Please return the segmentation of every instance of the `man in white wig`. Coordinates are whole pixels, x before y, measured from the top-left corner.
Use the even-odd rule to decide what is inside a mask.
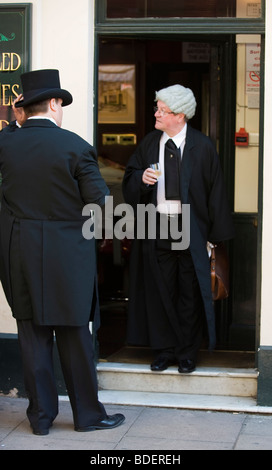
[[[227,199],[218,155],[212,143],[208,137],[191,127],[188,122],[195,114],[196,102],[193,92],[189,89],[177,84],[156,92],[155,123],[155,130],[146,135],[128,162],[123,183],[124,200],[133,207],[136,215],[138,204],[153,204],[156,208],[156,238],[150,239],[147,232],[144,239],[137,239],[133,241],[130,263],[130,285],[128,323],[128,343],[136,345],[150,346],[155,353],[151,368],[154,372],[167,369],[170,365],[177,364],[180,373],[190,373],[196,368],[197,354],[204,338],[203,332],[207,331],[210,350],[214,348],[216,343],[214,311],[211,289],[210,265],[206,247],[208,241],[216,243],[233,238],[233,225]],[[154,163],[160,163],[161,175],[157,180],[155,170],[149,166]]]

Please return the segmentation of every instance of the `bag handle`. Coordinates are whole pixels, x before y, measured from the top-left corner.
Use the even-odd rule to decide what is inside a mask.
[[[215,254],[215,245],[210,244],[209,246],[211,250],[211,257],[210,255],[211,261],[210,260],[211,268],[211,287],[213,293],[213,290],[214,292],[216,279],[215,270],[216,259]]]

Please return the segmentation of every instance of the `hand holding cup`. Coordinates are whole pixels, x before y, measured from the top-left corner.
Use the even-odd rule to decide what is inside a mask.
[[[149,168],[148,168],[144,171],[142,179],[144,183],[150,185],[154,185],[158,180],[161,174],[161,170],[160,165],[159,163],[153,163],[155,164],[151,164]]]

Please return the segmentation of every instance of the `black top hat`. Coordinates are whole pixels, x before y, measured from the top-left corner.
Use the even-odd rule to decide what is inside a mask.
[[[61,98],[63,101],[61,106],[66,106],[72,103],[73,99],[71,94],[67,91],[60,88],[59,71],[53,69],[49,69],[45,70],[38,70],[25,73],[21,75],[21,79],[23,90],[23,99],[18,102],[14,104],[16,108],[21,107],[41,101],[53,98]]]

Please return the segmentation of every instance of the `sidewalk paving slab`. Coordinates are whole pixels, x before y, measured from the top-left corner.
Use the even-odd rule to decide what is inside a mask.
[[[256,413],[209,411],[122,405],[105,405],[108,414],[122,412],[126,418],[125,422],[120,426],[114,429],[81,433],[75,432],[73,426],[72,413],[69,401],[59,400],[59,413],[48,436],[37,436],[33,435],[26,416],[27,400],[23,398],[13,398],[0,395],[0,450],[72,450],[89,451],[90,455],[96,455],[95,451],[111,453],[115,456],[117,451],[139,451],[160,454],[174,451],[219,450],[272,450],[272,415]]]

